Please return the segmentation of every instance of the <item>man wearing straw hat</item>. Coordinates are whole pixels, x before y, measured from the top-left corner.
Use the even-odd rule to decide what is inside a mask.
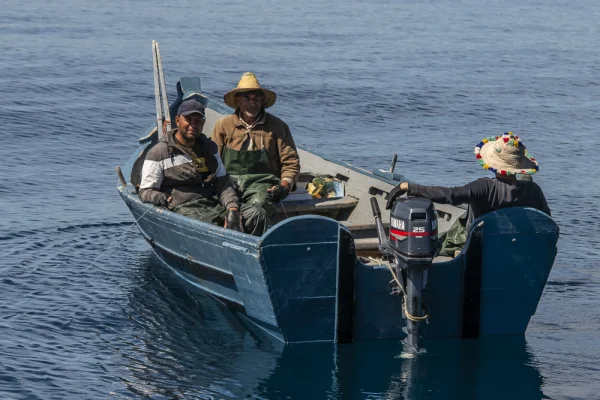
[[[242,212],[245,232],[260,236],[268,227],[265,217],[271,217],[276,211],[274,203],[284,199],[294,186],[300,170],[299,157],[288,125],[280,119],[265,111],[276,102],[276,94],[272,91],[261,87],[254,73],[247,72],[243,74],[236,88],[224,95],[224,102],[235,110],[233,114],[223,118],[216,123],[211,138],[217,145],[226,169],[242,193]]]
[[[387,201],[386,208],[391,209],[396,198],[406,192],[409,196],[424,197],[438,203],[458,205],[469,204],[469,213],[466,224],[462,230],[453,226],[448,233],[448,238],[453,235],[461,240],[454,240],[454,245],[464,244],[466,240],[466,231],[472,220],[486,213],[507,207],[533,207],[551,216],[551,213],[541,188],[531,180],[517,180],[517,175],[531,176],[539,170],[539,163],[527,151],[520,138],[511,132],[506,132],[501,136],[489,137],[482,140],[475,148],[475,157],[483,168],[495,174],[495,179],[487,178],[480,178],[463,186],[455,187],[425,186],[407,182],[403,182],[390,192]],[[443,243],[446,248],[448,243]]]
[[[205,121],[205,107],[200,103],[191,99],[181,103],[175,120],[177,128],[167,132],[164,138],[149,150],[144,160],[139,194],[141,201],[165,207],[180,214],[209,223],[221,225],[234,230],[242,231],[239,208],[239,200],[220,158],[216,145],[201,132]]]

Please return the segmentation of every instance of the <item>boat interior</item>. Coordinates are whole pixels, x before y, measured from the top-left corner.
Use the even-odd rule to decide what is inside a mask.
[[[278,210],[273,219],[273,224],[293,216],[313,214],[325,216],[336,220],[347,227],[352,233],[355,243],[357,254],[363,261],[370,260],[375,263],[381,263],[382,259],[378,249],[378,240],[375,222],[370,203],[371,197],[375,197],[378,201],[382,214],[382,221],[387,231],[389,224],[389,211],[384,209],[389,192],[398,182],[388,182],[379,178],[377,172],[385,176],[386,171],[376,171],[372,172],[360,169],[344,163],[333,162],[303,148],[298,148],[301,161],[301,172],[296,189],[284,200],[278,204]],[[436,209],[438,216],[439,236],[442,241],[444,235],[457,218],[465,213],[466,209],[449,205],[436,204]],[[328,198],[314,198],[306,188],[316,177],[333,178],[337,184],[336,196]],[[448,261],[448,257],[437,257],[435,262]]]

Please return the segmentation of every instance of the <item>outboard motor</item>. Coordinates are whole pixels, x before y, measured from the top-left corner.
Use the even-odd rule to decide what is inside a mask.
[[[389,243],[393,249],[405,257],[417,258],[428,257],[433,258],[438,249],[437,230],[437,219],[435,209],[431,200],[420,198],[400,198],[396,200],[390,213]]]
[[[390,213],[389,241],[386,236],[376,198],[372,197],[371,203],[377,227],[380,245],[379,249],[382,253],[393,257],[393,265],[399,293],[404,297],[404,314],[407,320],[407,344],[419,348],[419,323],[428,317],[423,313],[422,296],[426,270],[430,267],[439,247],[437,231],[437,219],[435,209],[432,202],[428,199],[408,197],[396,199]]]

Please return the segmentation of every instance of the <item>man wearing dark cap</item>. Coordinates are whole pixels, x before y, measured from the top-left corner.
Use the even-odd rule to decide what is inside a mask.
[[[205,110],[202,104],[194,100],[186,100],[180,106],[175,120],[177,127],[166,133],[164,138],[149,150],[144,160],[139,194],[141,201],[164,207],[183,215],[209,223],[221,225],[241,232],[240,202],[222,162],[216,145],[201,132],[205,121]]]

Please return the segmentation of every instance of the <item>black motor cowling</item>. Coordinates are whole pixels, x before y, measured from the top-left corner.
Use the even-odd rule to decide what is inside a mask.
[[[436,212],[432,202],[428,199],[412,197],[398,198],[395,202],[390,214],[389,242],[392,248],[404,257],[427,258],[434,258],[438,248],[437,221]]]

